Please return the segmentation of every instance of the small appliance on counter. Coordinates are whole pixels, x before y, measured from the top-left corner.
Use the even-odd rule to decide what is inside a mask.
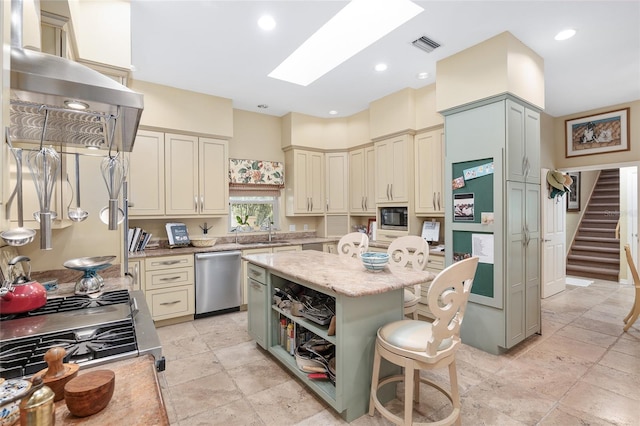
[[[188,234],[187,227],[184,223],[167,223],[166,228],[169,245],[171,248],[178,247],[184,247],[190,245],[190,239]]]

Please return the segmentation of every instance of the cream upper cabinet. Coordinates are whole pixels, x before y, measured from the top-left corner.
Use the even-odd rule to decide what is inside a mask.
[[[131,204],[129,208],[129,216],[163,215],[165,211],[165,133],[139,130],[136,137],[133,150],[130,154],[130,168],[128,176],[128,198]]]
[[[285,152],[285,160],[287,173],[285,173],[286,213],[288,216],[299,215],[320,215],[324,213],[324,192],[323,188],[324,182],[324,154],[319,152],[294,149]]]
[[[224,215],[228,214],[228,190],[229,186],[228,169],[228,143],[224,140],[205,138],[199,138],[199,177],[200,199],[201,204],[199,213],[209,215]]]
[[[415,214],[444,215],[443,171],[444,157],[444,128],[416,135],[415,140]]]
[[[349,185],[350,189],[349,196],[349,209],[351,214],[375,214],[375,151],[373,146],[349,152]]]
[[[349,208],[349,187],[348,154],[345,152],[337,153],[325,153],[326,173],[326,213],[347,213]]]
[[[191,216],[203,214],[212,215],[227,215],[228,191],[227,141],[166,133],[165,138],[165,176],[166,194],[165,211],[166,215],[183,216]]]
[[[409,194],[409,183],[408,181],[410,173],[409,160],[409,150],[412,146],[413,137],[409,135],[403,135],[392,138],[375,143],[375,160],[376,164],[375,185],[376,203],[404,202],[408,202]]]

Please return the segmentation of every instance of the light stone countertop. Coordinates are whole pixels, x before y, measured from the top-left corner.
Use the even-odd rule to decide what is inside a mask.
[[[76,417],[69,412],[64,399],[55,403],[55,425],[79,424],[100,426],[105,425],[169,425],[168,417],[160,389],[153,356],[142,356],[80,370],[79,376],[95,370],[112,370],[115,374],[115,387],[113,395],[108,405],[102,411],[87,417]]]
[[[418,271],[408,268],[401,268],[386,266],[384,270],[377,272],[371,272],[365,269],[360,260],[318,251],[303,251],[299,252],[284,252],[280,253],[248,255],[242,257],[251,263],[265,268],[279,276],[290,279],[303,285],[307,284],[339,294],[351,297],[357,297],[388,292],[419,284],[429,283],[435,278],[434,274],[428,271]]]
[[[108,291],[112,291],[124,289],[131,291],[132,289],[132,278],[128,276],[113,278],[104,278],[104,285],[100,291],[89,295],[90,296],[96,296]],[[63,297],[75,295],[75,282],[67,282],[65,283],[59,283],[57,290],[47,291],[47,298]]]
[[[322,243],[334,243],[339,240],[335,238],[312,237],[281,239],[286,237],[279,236],[271,242],[267,243],[265,237],[261,235],[252,236],[250,235],[243,235],[240,239],[245,241],[237,244],[234,242],[228,242],[221,238],[219,242],[210,247],[197,248],[192,246],[184,247],[149,249],[142,251],[128,254],[130,260],[151,257],[184,255],[200,253],[224,251],[243,250],[259,248],[278,247]],[[255,240],[250,239],[255,237]]]

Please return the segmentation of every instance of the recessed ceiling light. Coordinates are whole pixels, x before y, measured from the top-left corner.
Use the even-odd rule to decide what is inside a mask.
[[[89,106],[87,103],[76,100],[65,100],[64,102],[65,106],[72,109],[79,110],[85,110],[89,108]]]
[[[378,63],[380,64],[375,65],[375,70],[379,72],[381,72],[387,70],[387,65],[383,63]]]
[[[576,30],[572,29],[565,29],[557,34],[554,38],[555,40],[560,41],[566,40],[572,37],[576,34]]]
[[[427,79],[429,76],[430,75],[426,72],[419,72],[416,77],[419,79]]]
[[[336,115],[339,113],[335,110],[332,110],[328,112],[330,113],[328,114],[332,115]]]
[[[270,77],[305,86],[310,84],[320,77],[403,24],[425,9],[408,0],[352,0],[269,74]]]
[[[276,27],[276,23],[273,17],[269,15],[263,15],[263,16],[259,18],[258,23],[259,27],[264,30],[269,31]]]

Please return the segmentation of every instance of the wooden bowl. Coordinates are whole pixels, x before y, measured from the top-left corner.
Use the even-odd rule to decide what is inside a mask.
[[[115,373],[110,370],[96,370],[78,376],[68,382],[64,388],[64,396],[67,407],[72,414],[79,417],[84,417],[92,415],[100,411],[106,407],[112,398],[115,386]]]

